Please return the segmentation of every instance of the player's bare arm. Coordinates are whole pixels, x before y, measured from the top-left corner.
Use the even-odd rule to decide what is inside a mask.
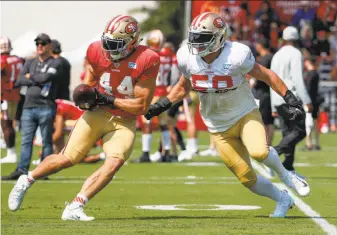
[[[170,101],[172,103],[176,103],[182,100],[188,95],[191,90],[191,85],[190,81],[183,76],[181,76],[178,82],[175,86],[173,86],[170,92],[167,97]]]
[[[253,68],[248,74],[256,79],[264,82],[267,84],[276,92],[281,96],[285,96],[288,89],[286,85],[284,83],[278,76],[276,73],[269,69],[257,63],[256,62]]]
[[[85,68],[87,69],[84,80],[84,84],[86,84],[93,87],[97,86],[97,82],[96,75],[94,71],[94,70],[90,64]]]
[[[64,124],[64,119],[62,115],[56,115],[54,123],[54,127],[55,131],[54,130],[52,138],[54,144],[56,142],[63,136]]]
[[[143,115],[147,113],[148,112],[151,101],[153,98],[156,85],[155,78],[151,78],[149,79],[140,81],[135,84],[134,91],[135,98],[130,99],[126,99],[116,98],[114,101],[114,106],[118,108],[133,114],[139,115]]]
[[[297,98],[287,87],[277,74],[271,70],[266,68],[256,62],[253,68],[248,74],[253,77],[268,84],[274,91],[284,98],[285,101],[290,107],[283,106],[281,110],[288,119],[292,120],[305,119],[305,112],[303,108],[302,104]]]
[[[192,88],[190,81],[182,76],[181,77],[179,81],[172,89],[168,96],[161,99],[150,107],[149,111],[146,113],[145,117],[149,120],[153,117],[158,115],[167,110],[171,107],[173,103],[176,103],[180,101],[187,96]]]

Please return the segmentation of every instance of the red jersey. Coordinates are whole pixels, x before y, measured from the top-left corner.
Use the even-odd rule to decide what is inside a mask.
[[[138,81],[150,79],[155,79],[157,75],[160,63],[160,60],[158,54],[147,47],[140,45],[130,56],[115,63],[108,59],[106,59],[101,48],[101,42],[99,41],[91,43],[87,51],[87,58],[97,77],[98,81],[98,87],[99,91],[112,95],[118,98],[134,98],[134,86]],[[114,115],[129,119],[136,119],[136,115],[130,113],[119,109],[112,109],[105,107],[108,111]]]
[[[1,54],[1,100],[15,101],[19,101],[20,99],[20,89],[13,89],[14,84],[18,77],[20,72],[23,67],[23,59],[13,55],[5,54]]]
[[[61,99],[57,99],[56,101],[57,105],[57,115],[59,115],[63,116],[64,120],[77,120],[84,112],[84,111],[78,108],[73,102],[66,100]]]

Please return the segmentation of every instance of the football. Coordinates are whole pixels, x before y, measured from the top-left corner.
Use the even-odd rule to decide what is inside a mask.
[[[76,106],[86,106],[90,107],[94,105],[95,104],[96,96],[96,92],[95,88],[90,86],[86,84],[80,84],[74,89],[73,94],[73,101],[74,101]]]

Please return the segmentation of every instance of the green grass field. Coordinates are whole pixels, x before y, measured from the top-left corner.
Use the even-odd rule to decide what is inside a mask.
[[[301,198],[305,204],[321,215],[313,218],[305,214],[298,206],[289,211],[288,218],[282,219],[272,219],[267,216],[274,210],[275,204],[272,200],[254,195],[240,184],[222,164],[220,159],[216,157],[195,157],[192,162],[211,162],[216,164],[205,166],[197,166],[185,163],[165,164],[161,163],[143,164],[134,164],[130,163],[122,168],[113,181],[104,190],[88,203],[85,210],[88,215],[96,217],[96,221],[86,222],[61,221],[60,217],[66,201],[71,201],[78,192],[85,178],[102,164],[81,164],[51,176],[50,180],[37,182],[29,191],[20,210],[16,212],[9,211],[7,205],[7,199],[14,182],[1,182],[1,234],[49,234],[111,234],[115,235],[124,234],[189,234],[193,235],[216,234],[300,234],[307,235],[332,234],[337,224],[337,134],[326,134],[321,136],[322,152],[302,152],[298,150],[296,155],[297,171],[306,176],[311,188],[311,195],[306,198]],[[255,210],[208,210],[216,208],[214,205],[246,205],[262,207]],[[135,208],[142,205],[181,205],[176,207],[184,210],[147,210]],[[199,133],[199,141],[201,151],[207,147],[209,139],[207,132]],[[137,158],[141,152],[141,138],[138,132],[136,145],[131,158]],[[1,175],[9,174],[15,168],[15,164],[6,164],[1,166]],[[153,140],[153,151],[158,147],[158,134],[155,134]],[[313,221],[323,222],[335,226],[329,229],[326,224],[321,227]],[[33,159],[37,158],[37,148],[35,148]],[[277,133],[275,143],[279,140],[281,134]],[[6,153],[2,150],[2,157]],[[276,178],[272,182],[279,182]],[[93,151],[98,152],[99,148]],[[17,147],[19,153],[19,143]]]

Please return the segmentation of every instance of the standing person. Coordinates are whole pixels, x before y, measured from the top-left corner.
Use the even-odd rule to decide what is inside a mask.
[[[20,93],[19,89],[13,89],[14,84],[18,77],[21,70],[23,66],[23,60],[17,56],[10,54],[12,49],[11,42],[8,37],[1,36],[0,40],[1,58],[1,127],[3,131],[5,141],[7,148],[7,155],[0,160],[0,163],[17,163],[17,155],[15,149],[15,131],[13,127],[13,121],[15,118],[16,113],[18,104],[20,99]]]
[[[295,175],[286,170],[280,162],[279,156],[275,150],[267,145],[265,131],[261,117],[245,76],[247,74],[265,82],[278,92],[284,99],[288,105],[287,110],[290,119],[303,120],[306,115],[300,102],[275,73],[257,63],[250,49],[246,45],[236,42],[231,42],[226,40],[227,27],[223,19],[216,13],[206,12],[199,15],[193,20],[189,29],[189,39],[188,44],[180,48],[177,53],[178,66],[183,75],[177,84],[166,97],[151,105],[146,117],[151,118],[170,108],[172,104],[182,100],[188,93],[192,89],[196,90],[200,98],[200,109],[201,115],[212,136],[217,149],[226,165],[251,192],[267,197],[277,202],[276,208],[271,217],[284,217],[294,203],[293,199],[288,195],[287,191],[281,191],[268,180],[260,175],[256,175],[251,165],[249,156],[261,162],[276,171],[281,181],[282,181],[302,196],[307,196],[310,191],[309,185]]]
[[[56,106],[55,99],[59,77],[59,71],[60,67],[59,60],[54,59],[51,54],[51,41],[49,36],[43,33],[37,36],[35,40],[36,44],[36,50],[38,57],[26,61],[17,81],[15,86],[28,86],[26,93],[21,120],[21,151],[20,160],[15,171],[8,176],[3,176],[2,180],[17,180],[22,174],[27,174],[31,161],[34,135],[38,127],[40,127],[42,136],[43,146],[43,150],[42,159],[53,153],[53,147],[52,138],[54,117],[56,113]]]
[[[136,116],[146,114],[153,98],[160,61],[159,55],[146,46],[139,45],[140,37],[139,23],[132,16],[118,15],[110,20],[104,30],[100,41],[96,41],[90,44],[87,50],[87,56],[90,66],[85,81],[88,85],[82,84],[75,89],[73,97],[76,104],[83,109],[88,109],[78,120],[71,134],[65,147],[61,153],[50,156],[40,163],[35,169],[20,177],[9,196],[8,205],[10,210],[15,211],[19,209],[25,194],[37,179],[53,174],[61,170],[75,165],[80,162],[98,139],[103,138],[103,147],[106,157],[104,164],[85,181],[80,191],[71,203],[67,205],[62,214],[62,220],[76,220],[87,221],[95,219],[86,215],[83,209],[84,205],[104,188],[113,178],[117,171],[121,168],[132,152],[136,134]],[[84,88],[89,89],[91,85],[90,93],[79,93]],[[80,99],[81,95],[89,97],[93,95],[93,99]]]
[[[301,51],[295,47],[299,36],[298,30],[294,26],[289,26],[284,29],[282,37],[284,41],[284,46],[279,49],[275,54],[272,60],[271,66],[271,70],[275,72],[287,85],[289,90],[294,92],[295,96],[298,96],[304,105],[307,112],[311,112],[312,108],[311,101],[305,86],[303,76],[303,59]],[[290,120],[283,111],[286,104],[283,98],[273,90],[271,90],[271,103],[274,116],[279,116],[283,137],[280,143],[275,148],[275,149],[279,155],[284,154],[285,158],[283,164],[286,169],[290,171],[295,172],[293,165],[296,145],[306,136],[305,123],[305,119],[297,120]]]
[[[268,141],[267,140],[268,145],[272,145],[273,136],[274,132],[274,118],[272,115],[270,95],[270,88],[265,82],[257,80],[254,86],[255,94],[255,98],[259,100],[259,109],[261,113],[262,119],[266,129]],[[273,56],[274,55],[270,52],[268,40],[261,38],[256,43],[255,48],[259,55],[257,62],[266,68],[270,69]]]
[[[304,67],[305,71],[304,76],[305,84],[311,100],[312,102],[313,108],[311,113],[307,113],[306,124],[306,147],[305,145],[306,150],[320,150],[321,148],[319,142],[319,138],[318,121],[317,121],[319,110],[320,101],[318,92],[319,84],[319,75],[314,63],[313,59],[311,55],[308,51],[303,52],[304,58]],[[314,144],[312,141],[312,132],[314,132]]]
[[[71,66],[68,60],[60,55],[62,51],[61,46],[61,45],[58,41],[53,39],[54,40],[51,40],[52,51],[52,55],[55,59],[59,60],[60,65],[60,69],[59,78],[60,79],[57,91],[56,96],[57,99],[70,100],[70,93],[69,89],[70,83],[71,70]]]
[[[160,56],[160,66],[156,81],[156,87],[152,103],[154,103],[162,97],[167,96],[167,91],[169,84],[169,77],[171,69],[172,63],[172,58],[160,53],[164,44],[165,38],[163,34],[160,30],[156,29],[149,32],[146,38],[146,45]],[[158,117],[159,127],[161,133],[161,137],[163,142],[164,154],[160,157],[160,162],[171,162],[171,159],[169,153],[171,146],[170,132],[168,128],[168,124],[167,111]],[[137,159],[132,162],[151,162],[150,154],[152,139],[152,126],[151,122],[142,117],[144,125],[142,137],[142,155]]]

